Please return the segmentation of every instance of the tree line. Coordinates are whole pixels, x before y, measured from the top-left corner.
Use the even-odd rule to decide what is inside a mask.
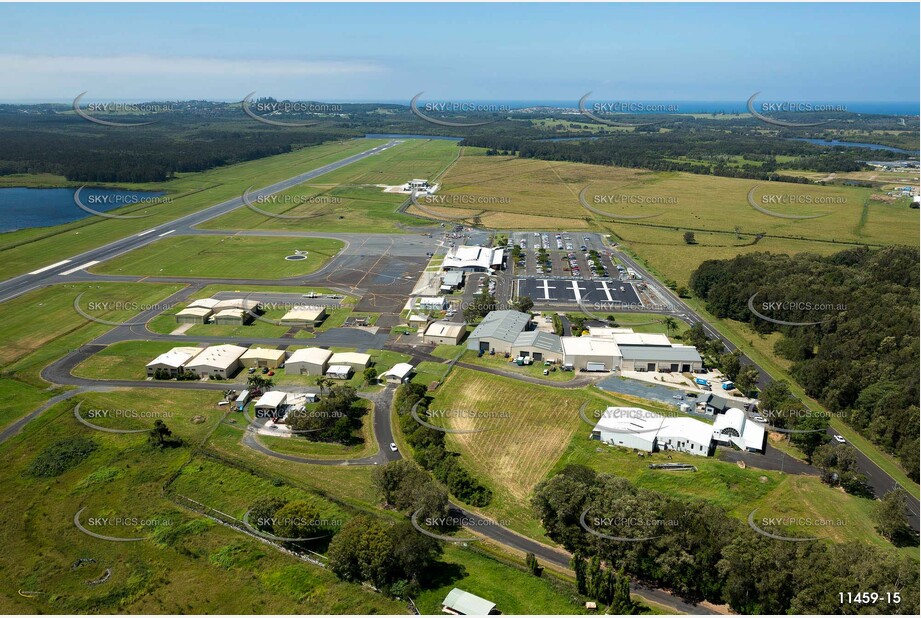
[[[890,247],[871,251],[863,246],[825,257],[809,254],[786,255],[754,252],[727,260],[707,260],[692,275],[690,284],[695,294],[705,301],[707,310],[718,317],[746,322],[759,333],[781,332],[773,350],[778,356],[792,361],[790,372],[806,393],[880,447],[897,456],[911,479],[918,480],[919,436],[919,304],[918,251],[907,247]],[[748,306],[754,294],[753,307],[769,319],[806,325],[779,324],[756,316]],[[782,409],[782,398],[768,405]]]

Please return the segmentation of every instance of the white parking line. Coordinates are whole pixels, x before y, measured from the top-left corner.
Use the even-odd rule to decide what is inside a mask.
[[[147,230],[136,235],[139,237],[140,237],[155,231],[156,229],[157,228],[154,228]]]
[[[170,234],[176,231],[177,230],[173,229],[158,235],[158,237],[162,237]]]
[[[611,295],[607,285],[607,281],[601,281],[600,283],[604,292],[606,296],[607,301],[612,302],[613,302],[613,299]]]
[[[89,262],[61,273],[59,275],[63,276],[69,275],[78,271],[83,270],[101,262],[99,261],[91,261]]]
[[[549,286],[549,281],[545,279],[542,281],[542,285],[544,294],[544,298],[541,300],[551,300],[549,289],[556,289],[555,286]]]
[[[582,297],[581,290],[585,288],[580,288],[576,280],[571,281],[572,285],[572,289],[577,303],[581,301]]]
[[[30,275],[36,275],[47,271],[54,268],[71,262],[68,258],[67,260],[63,260],[48,266],[39,269],[28,273]]]

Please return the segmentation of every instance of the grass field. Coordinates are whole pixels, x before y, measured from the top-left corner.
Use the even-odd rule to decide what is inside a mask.
[[[373,419],[376,412],[372,403],[362,399],[356,404],[364,408],[366,412],[362,417],[362,423],[360,428],[352,434],[360,440],[357,444],[349,445],[311,441],[302,436],[283,437],[265,436],[259,435],[258,440],[266,446],[278,452],[319,459],[355,459],[373,455],[379,450],[373,434]],[[317,404],[308,404],[307,409],[315,408]]]
[[[203,394],[128,392],[83,395],[84,407],[146,408],[153,405],[173,415],[165,421],[189,446],[162,450],[148,447],[145,436],[102,433],[79,425],[72,415],[73,401],[60,404],[29,425],[22,434],[0,447],[6,464],[0,476],[7,490],[0,499],[0,509],[7,523],[0,532],[5,551],[0,559],[8,585],[0,592],[0,606],[5,612],[32,613],[252,613],[403,613],[402,605],[356,585],[339,582],[330,572],[300,562],[239,533],[217,525],[181,507],[162,494],[163,484],[189,460],[191,447],[219,423],[223,413],[202,399]],[[230,508],[244,496],[274,491],[293,497],[302,497],[294,488],[283,489],[214,462],[197,460],[184,468],[179,489]],[[35,478],[22,474],[36,454],[60,439],[75,436],[94,440],[97,448],[86,459],[53,479]],[[81,534],[72,522],[75,513],[85,507],[82,523],[95,532],[117,537],[152,536],[149,540],[126,543],[104,541]],[[120,517],[144,519],[141,525],[92,522],[89,518]],[[338,517],[342,509],[314,495],[310,498],[331,518]],[[110,569],[108,581],[94,585],[87,583],[103,576]],[[192,416],[205,416],[205,423],[191,424]],[[95,561],[74,567],[79,557]],[[16,590],[32,593],[23,597]]]
[[[205,227],[213,229],[232,229],[317,230],[329,232],[379,232],[402,233],[402,227],[425,224],[423,220],[396,211],[407,200],[407,196],[399,193],[385,193],[381,185],[393,186],[402,184],[413,178],[433,179],[458,156],[459,148],[454,142],[443,140],[422,140],[410,139],[379,154],[323,176],[318,180],[285,192],[276,201],[257,205],[261,210],[297,219],[271,218],[249,209],[240,209],[205,223]]]
[[[153,213],[141,219],[105,219],[92,217],[66,225],[47,228],[36,228],[7,233],[0,235],[0,278],[4,279],[53,263],[112,241],[135,234],[179,217],[240,196],[250,185],[266,186],[364,151],[387,141],[358,139],[331,143],[253,161],[222,167],[199,173],[179,174],[176,179],[163,183],[124,184],[118,186],[131,189],[165,191],[173,201],[148,208],[143,214]],[[119,214],[141,214],[133,211],[141,207],[135,206],[115,211]]]
[[[46,365],[111,329],[111,326],[87,320],[74,309],[74,301],[81,295],[79,306],[87,313],[100,319],[117,322],[131,320],[143,306],[155,304],[180,289],[181,285],[128,283],[108,283],[82,284],[62,284],[30,292],[2,304],[4,324],[0,332],[0,392],[4,395],[0,400],[0,426],[4,426],[34,409],[63,389],[48,390],[48,384],[38,375]]]
[[[343,248],[343,243],[337,240],[312,238],[282,239],[271,237],[232,236],[188,236],[166,238],[108,261],[91,269],[95,273],[115,274],[232,278],[271,279],[301,276],[315,271]],[[285,260],[286,256],[293,255],[295,250],[309,251],[307,258],[302,260]]]
[[[74,368],[73,374],[80,377],[104,380],[143,380],[147,379],[146,365],[159,355],[183,343],[178,343],[163,341],[122,341],[110,345],[82,362]],[[191,347],[197,347],[193,339],[187,345]]]

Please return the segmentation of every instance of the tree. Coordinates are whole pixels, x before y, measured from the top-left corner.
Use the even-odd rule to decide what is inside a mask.
[[[248,376],[247,381],[247,390],[254,394],[259,394],[271,389],[274,384],[274,380],[258,373],[253,374]]]
[[[363,377],[366,383],[371,384],[376,383],[377,373],[375,369],[371,367],[367,367],[363,373]]]
[[[615,615],[631,615],[635,613],[636,608],[630,596],[630,579],[621,572],[615,576],[614,588],[611,603],[611,613]]]
[[[571,567],[575,573],[576,579],[577,590],[579,594],[586,595],[588,590],[587,585],[587,580],[586,563],[580,551],[574,552],[570,563]]]
[[[677,329],[678,325],[677,321],[672,316],[668,316],[664,318],[663,323],[666,328],[666,333],[668,337],[672,329]]]
[[[248,519],[253,526],[261,530],[269,532],[273,532],[274,528],[274,520],[276,512],[287,504],[286,500],[276,497],[270,497],[266,496],[258,499],[251,504]]]
[[[741,369],[736,377],[735,382],[736,386],[743,394],[748,395],[754,391],[757,385],[759,375],[757,369],[752,365],[746,365]]]
[[[527,296],[523,296],[516,299],[513,304],[513,307],[517,310],[523,313],[527,313],[533,308],[534,304],[533,300]]]
[[[689,245],[696,244],[695,233],[688,231],[683,234],[684,242]]]
[[[906,515],[907,502],[903,489],[897,488],[887,493],[874,508],[874,519],[877,531],[883,536],[895,544],[899,544],[911,535]]]
[[[680,285],[675,289],[675,293],[681,298],[689,298],[689,289],[685,286]]]
[[[391,580],[405,579],[417,584],[421,583],[425,580],[425,576],[433,572],[435,564],[444,551],[442,545],[438,540],[420,533],[406,520],[390,528],[389,533],[393,548],[392,555],[395,565],[395,572],[391,574]]]
[[[530,573],[535,576],[540,577],[542,572],[542,568],[540,566],[536,557],[533,553],[529,552],[526,555],[525,563]]]
[[[731,380],[736,380],[742,366],[741,363],[741,352],[737,350],[721,355],[719,361],[720,370]]]
[[[153,427],[148,434],[148,443],[161,449],[166,447],[177,446],[181,443],[181,439],[172,437],[172,432],[162,420],[156,419]]]
[[[360,515],[349,520],[334,537],[327,551],[328,565],[331,571],[341,579],[354,582],[368,582],[379,588],[383,588],[389,583],[394,562],[393,555],[393,541],[387,529],[377,520],[369,516]]]
[[[287,538],[308,538],[318,536],[321,532],[320,516],[318,511],[313,505],[306,501],[301,500],[291,502],[277,510],[273,517],[273,529],[275,535]]]

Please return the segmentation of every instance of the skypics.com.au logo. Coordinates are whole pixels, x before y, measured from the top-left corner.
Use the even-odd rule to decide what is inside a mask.
[[[785,128],[802,128],[822,126],[833,121],[825,120],[814,122],[794,122],[777,119],[767,115],[781,113],[786,114],[797,113],[804,114],[827,113],[840,113],[848,111],[846,105],[823,103],[817,103],[798,101],[781,101],[754,103],[760,92],[755,92],[748,100],[746,105],[752,116],[764,123]]]
[[[671,103],[651,103],[620,101],[616,100],[592,103],[590,107],[587,102],[592,92],[588,92],[580,98],[578,105],[580,113],[598,123],[618,127],[644,127],[661,123],[667,119],[659,117],[647,122],[627,122],[622,119],[626,116],[674,114],[679,113],[679,106]]]
[[[86,204],[105,206],[112,208],[137,205],[148,206],[153,206],[172,203],[172,199],[168,196],[143,196],[135,194],[90,194],[83,198],[82,193],[86,188],[86,184],[75,190],[73,197],[74,204],[80,209],[95,216],[110,219],[137,219],[149,217],[156,213],[151,213],[136,215],[116,215],[94,209]]]
[[[456,117],[466,114],[506,114],[511,111],[509,106],[501,104],[476,102],[472,101],[456,101],[452,100],[432,101],[425,103],[420,107],[419,101],[424,92],[420,92],[410,100],[410,110],[415,116],[429,123],[442,126],[459,128],[484,126],[496,122],[496,119],[476,122],[466,122],[450,121],[435,116],[432,114],[445,114]]]
[[[280,118],[302,117],[306,114],[321,114],[336,115],[344,113],[342,105],[313,102],[289,101],[279,101],[272,99],[261,99],[254,102],[253,97],[257,91],[253,91],[245,96],[241,102],[242,110],[247,116],[256,121],[265,124],[278,127],[303,128],[318,125],[317,121],[303,121],[295,122],[287,120],[281,120]]]
[[[81,118],[95,124],[110,127],[138,127],[154,124],[157,120],[152,120],[141,122],[122,122],[106,120],[97,117],[92,114],[111,114],[120,116],[129,115],[139,115],[143,116],[174,111],[174,106],[169,103],[155,103],[151,102],[141,103],[129,103],[119,102],[95,103],[88,104],[85,109],[81,105],[83,99],[88,91],[83,91],[73,100],[71,108],[74,113]],[[56,114],[67,114],[70,113],[54,110]]]

